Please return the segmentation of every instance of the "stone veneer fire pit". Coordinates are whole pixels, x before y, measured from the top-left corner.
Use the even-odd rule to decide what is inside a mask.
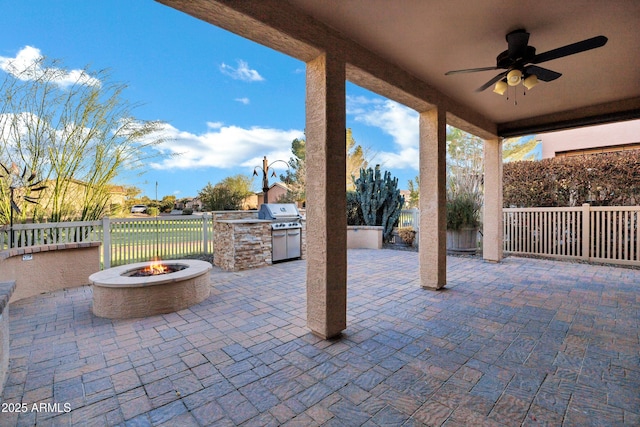
[[[154,262],[146,262],[130,264],[111,268],[93,274],[88,278],[93,285],[93,312],[96,316],[115,319],[144,317],[178,311],[187,308],[208,298],[210,291],[210,284],[209,271],[213,268],[209,262],[195,260],[167,260],[162,263],[178,271],[162,274],[137,277],[131,276],[134,272],[150,266]]]

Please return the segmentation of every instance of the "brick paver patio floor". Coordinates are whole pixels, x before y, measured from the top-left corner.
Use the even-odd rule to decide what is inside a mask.
[[[448,257],[448,288],[441,291],[422,290],[417,282],[418,260],[416,252],[353,250],[349,251],[348,328],[340,339],[323,342],[305,329],[305,261],[296,261],[238,273],[212,272],[213,292],[207,301],[177,313],[141,319],[111,321],[91,315],[91,287],[76,288],[26,299],[10,305],[11,357],[2,403],[26,403],[24,413],[0,413],[0,425],[111,425],[224,426],[228,425],[345,426],[411,425],[486,426],[548,425],[553,426],[640,425],[640,270],[510,257],[497,265],[474,258]],[[41,411],[34,411],[33,404],[48,403]]]

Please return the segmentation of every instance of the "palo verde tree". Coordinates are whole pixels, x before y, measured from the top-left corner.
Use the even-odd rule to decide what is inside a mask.
[[[298,202],[303,203],[306,199],[306,140],[297,138],[292,141],[291,147],[291,151],[293,155],[288,162],[289,168],[285,174],[280,175],[280,180],[287,185],[288,189],[287,193],[280,202]]]
[[[419,193],[420,179],[418,174],[415,178],[408,181],[409,199],[407,202],[409,208],[419,208]]]
[[[130,113],[134,107],[122,97],[127,85],[111,82],[107,70],[93,72],[88,69],[67,71],[58,61],[52,61],[42,57],[37,49],[27,47],[23,51],[29,50],[31,62],[17,61],[3,63],[0,73],[5,78],[0,83],[0,163],[24,165],[34,171],[47,187],[40,200],[41,205],[34,205],[30,214],[33,218],[46,217],[53,222],[76,219],[91,220],[100,218],[109,207],[109,189],[120,172],[140,168],[149,150],[145,148],[163,142],[159,136],[160,122],[138,120]],[[1,182],[0,221],[9,216],[6,194],[6,183]]]
[[[530,135],[531,136],[512,138],[506,138],[503,142],[503,161],[507,162],[529,160],[531,161],[536,160],[540,160],[541,152],[540,148],[541,141]]]
[[[289,189],[288,193],[282,201],[293,202],[303,202],[306,198],[305,188],[306,184],[306,141],[303,139],[296,139],[292,142],[291,149],[293,155],[288,162],[289,166],[289,170],[284,174],[280,175],[281,181],[287,185]],[[351,191],[355,190],[352,176],[358,177],[361,169],[368,167],[370,158],[374,157],[369,148],[365,148],[361,145],[356,143],[353,137],[352,131],[349,127],[346,131],[346,190]]]

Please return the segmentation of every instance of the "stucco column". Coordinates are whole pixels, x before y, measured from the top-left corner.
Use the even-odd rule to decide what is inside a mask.
[[[337,336],[346,328],[347,269],[346,174],[346,143],[345,64],[343,59],[327,54],[316,58],[306,64],[306,156],[307,178],[306,184],[307,206],[307,324],[313,333],[325,339]]]
[[[419,144],[420,156],[420,210],[419,257],[420,263],[419,267],[421,284],[422,288],[439,289],[445,286],[446,282],[446,115],[442,109],[436,108],[420,114],[419,127],[420,139]]]
[[[503,216],[502,212],[503,198],[503,191],[502,180],[503,176],[502,155],[502,143],[501,139],[493,139],[484,141],[484,198],[483,221],[483,258],[488,261],[499,262],[503,257]]]

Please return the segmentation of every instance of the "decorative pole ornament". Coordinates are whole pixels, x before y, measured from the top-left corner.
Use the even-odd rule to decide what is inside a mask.
[[[269,174],[269,170],[273,164],[280,162],[285,163],[289,169],[289,164],[283,160],[276,160],[270,164],[269,164],[266,156],[264,156],[263,161],[263,167],[258,166],[254,167],[253,176],[258,176],[257,168],[263,172],[262,187],[264,198],[264,203],[267,204],[268,200],[269,180],[268,182]],[[271,177],[276,177],[275,171],[273,171]]]
[[[4,177],[8,180],[10,193],[10,226],[9,247],[13,248],[13,226],[14,210],[19,216],[22,212],[15,200],[15,196],[16,190],[23,188],[29,189],[29,195],[23,195],[22,198],[26,201],[33,204],[37,204],[40,197],[39,193],[37,197],[31,196],[31,192],[38,192],[47,188],[46,186],[41,186],[42,180],[32,183],[36,177],[35,171],[32,171],[30,175],[27,178],[27,169],[26,165],[20,175],[20,170],[16,163],[12,163],[11,168],[7,168],[4,164],[0,163],[2,170],[0,170],[0,177]],[[3,169],[7,176],[1,174]]]

